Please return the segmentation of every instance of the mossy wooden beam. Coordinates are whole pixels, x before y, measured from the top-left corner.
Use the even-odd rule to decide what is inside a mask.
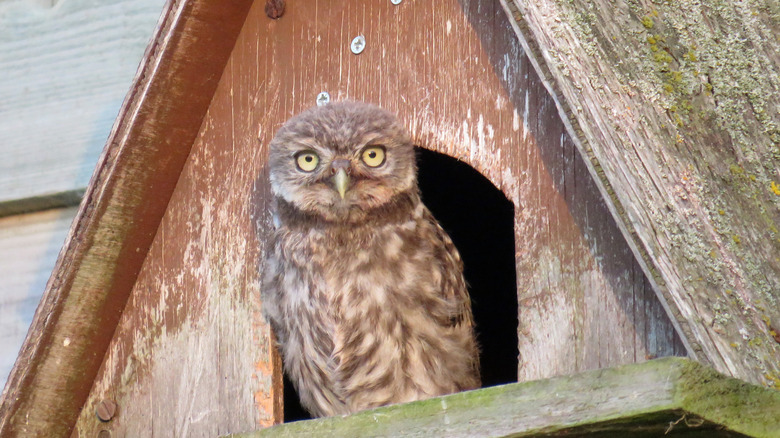
[[[606,436],[663,436],[666,432],[676,436],[734,437],[738,436],[777,437],[780,430],[780,392],[753,385],[721,374],[692,360],[679,358],[664,358],[643,363],[587,372],[571,376],[492,387],[406,404],[390,406],[342,417],[333,417],[285,424],[251,433],[230,435],[235,438],[337,436],[471,437]]]
[[[556,100],[558,109],[621,229],[679,330],[690,356],[713,365],[717,370],[759,384],[780,387],[780,222],[780,105],[776,97],[780,91],[780,11],[775,1],[757,0],[745,3],[728,0],[677,1],[591,0],[500,0],[535,68]]]

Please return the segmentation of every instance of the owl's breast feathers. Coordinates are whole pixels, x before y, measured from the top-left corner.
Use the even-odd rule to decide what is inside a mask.
[[[295,383],[304,405],[316,415],[341,414],[392,403],[415,400],[479,387],[478,357],[469,298],[462,272],[462,261],[453,243],[415,193],[410,191],[397,196],[391,207],[368,213],[367,220],[359,224],[328,223],[299,211],[282,201],[276,204],[281,226],[275,231],[264,274],[263,295],[264,309],[279,338],[286,369]]]

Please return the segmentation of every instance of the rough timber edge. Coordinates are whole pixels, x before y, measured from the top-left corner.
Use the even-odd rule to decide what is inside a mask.
[[[252,0],[232,0],[217,2],[206,0],[168,0],[102,153],[35,315],[23,345],[0,398],[0,436],[69,436],[90,390],[136,278],[188,155],[228,58],[251,5]]]
[[[671,430],[708,433],[716,431],[760,437],[776,437],[776,431],[780,430],[780,392],[750,384],[721,374],[690,359],[671,357],[568,376],[480,389],[422,401],[396,405],[365,411],[349,416],[324,418],[285,424],[250,433],[229,435],[235,438],[337,436],[394,436],[503,437],[564,436],[569,434],[594,436],[639,432],[652,436]]]
[[[652,259],[644,249],[630,221],[626,220],[625,210],[609,181],[600,169],[600,165],[591,148],[584,136],[576,118],[568,103],[556,86],[556,81],[545,63],[540,49],[531,36],[533,31],[528,29],[520,11],[513,0],[499,0],[528,58],[543,84],[554,101],[564,125],[576,147],[583,156],[583,160],[617,225],[640,266],[679,335],[689,357],[711,365],[711,360],[702,353],[702,347],[697,342],[690,329],[688,321],[683,318],[677,309],[669,304],[674,301]]]

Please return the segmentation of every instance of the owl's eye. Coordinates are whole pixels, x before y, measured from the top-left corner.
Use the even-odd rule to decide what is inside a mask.
[[[385,161],[385,148],[382,146],[369,146],[364,149],[362,153],[362,159],[365,164],[370,167],[375,168],[381,166]]]
[[[295,156],[296,162],[297,167],[302,171],[307,172],[311,172],[318,166],[319,158],[317,154],[311,151],[298,152]]]

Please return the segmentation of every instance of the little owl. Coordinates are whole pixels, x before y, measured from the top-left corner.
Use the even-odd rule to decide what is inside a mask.
[[[406,402],[480,387],[479,363],[469,296],[462,272],[462,261],[454,244],[421,201],[416,176],[415,154],[408,132],[392,114],[373,105],[358,103],[334,103],[303,112],[285,123],[270,144],[270,182],[274,199],[273,228],[265,262],[262,289],[263,310],[278,339],[285,371],[298,390],[302,405],[316,416],[340,415],[393,403]]]

